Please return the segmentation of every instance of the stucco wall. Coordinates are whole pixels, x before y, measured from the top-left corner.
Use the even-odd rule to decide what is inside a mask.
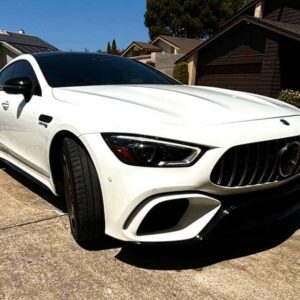
[[[152,53],[151,56],[151,62],[152,60],[155,64],[155,67],[159,70],[171,76],[173,76],[173,71],[175,62],[180,58],[183,56],[181,55],[170,54],[164,53]]]

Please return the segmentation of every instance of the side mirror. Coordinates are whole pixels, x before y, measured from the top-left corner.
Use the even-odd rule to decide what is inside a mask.
[[[19,77],[21,78],[16,78],[10,79],[5,82],[2,87],[3,91],[4,91],[8,94],[21,94],[23,95],[26,102],[28,102],[31,98],[33,94],[32,93],[32,84],[31,80],[27,77]]]

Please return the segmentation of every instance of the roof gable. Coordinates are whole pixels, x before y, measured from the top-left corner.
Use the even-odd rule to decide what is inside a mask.
[[[177,37],[163,35],[159,35],[157,38],[152,41],[152,44],[156,44],[155,43],[160,40],[170,45],[179,50],[181,51],[179,52],[187,52],[201,44],[203,41],[203,40],[187,38]]]
[[[263,19],[259,19],[254,17],[245,17],[240,19],[235,22],[218,34],[214,36],[210,39],[206,41],[206,42],[195,48],[178,60],[177,63],[185,60],[189,57],[195,53],[204,49],[209,45],[213,43],[225,34],[244,23],[247,24],[252,24],[270,31],[292,39],[300,41],[300,25],[291,24],[279,22],[272,21]]]
[[[145,42],[141,42],[133,41],[124,51],[122,54],[122,56],[125,56],[133,47],[137,47],[138,48],[142,51],[142,50],[152,52],[161,52],[161,49],[158,47],[152,44],[147,43]]]

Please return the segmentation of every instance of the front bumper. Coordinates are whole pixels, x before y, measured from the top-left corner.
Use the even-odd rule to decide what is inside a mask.
[[[230,188],[215,185],[210,180],[211,173],[218,160],[231,146],[258,141],[257,133],[258,127],[257,121],[238,126],[238,131],[234,136],[228,135],[223,139],[220,132],[218,137],[217,130],[207,135],[209,140],[213,134],[218,144],[205,143],[210,149],[195,165],[185,168],[149,168],[130,166],[119,161],[108,147],[99,133],[84,135],[80,137],[91,156],[97,170],[103,194],[105,219],[105,231],[107,235],[121,240],[135,242],[168,242],[189,240],[196,237],[203,238],[206,232],[211,225],[212,221],[228,210],[226,197],[233,199],[242,204],[244,200],[258,192],[266,191],[266,195],[274,192],[277,188],[285,190],[287,186],[297,181],[300,176],[279,182],[251,186]],[[175,202],[181,199],[188,201],[188,208],[182,209],[181,220],[178,225],[168,229],[164,227],[153,234],[147,229],[144,234],[139,229],[148,213],[161,203]],[[273,133],[268,131],[260,135],[259,141],[269,140],[283,137],[300,135],[299,129],[285,127],[277,120],[263,121],[264,126],[270,125],[276,132],[275,138]],[[223,124],[222,131],[233,130],[237,127],[230,123],[227,128]],[[174,209],[171,204],[165,214],[166,219]],[[184,141],[196,143],[188,138]],[[155,213],[153,223],[157,221]],[[162,132],[161,137],[168,136]],[[241,210],[234,209],[239,214]],[[248,132],[248,137],[243,133]],[[300,123],[300,118],[296,121]]]
[[[221,208],[197,237],[202,240],[211,235],[230,234],[239,231],[259,226],[263,226],[270,223],[279,221],[297,212],[300,212],[300,180],[296,180],[282,187],[273,189],[269,191],[262,191],[236,196],[225,196],[220,198],[221,204]]]

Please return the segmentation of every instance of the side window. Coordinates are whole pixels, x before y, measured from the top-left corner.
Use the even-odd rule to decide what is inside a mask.
[[[0,85],[2,85],[8,80],[12,78],[12,76],[15,64],[14,64],[12,65],[11,65],[6,68],[1,72],[0,77]]]
[[[27,61],[19,61],[14,64],[14,67],[12,77],[13,78],[27,77],[30,79],[31,79],[33,87],[31,88],[33,89],[32,91],[34,95],[42,96],[41,95],[41,89],[38,80],[32,67]],[[1,80],[2,76],[0,79]]]

